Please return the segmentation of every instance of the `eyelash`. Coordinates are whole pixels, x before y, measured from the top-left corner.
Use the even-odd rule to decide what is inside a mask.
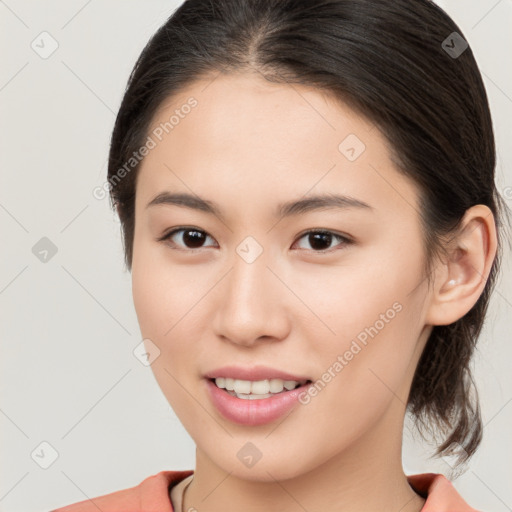
[[[302,233],[297,239],[297,241],[311,234],[321,234],[332,235],[332,237],[337,239],[343,243],[339,244],[343,247],[354,243],[354,241],[346,236],[338,234],[328,230],[314,229]],[[189,231],[193,231],[205,234],[213,239],[213,238],[204,231],[193,227],[179,227],[165,233],[156,240],[159,242],[168,242],[176,233]],[[326,254],[340,249],[334,249],[329,249],[322,250],[306,249],[305,250],[320,254]],[[195,248],[178,248],[175,250],[179,250],[187,252],[197,252],[210,246]],[[176,245],[175,243],[171,241],[172,245]]]

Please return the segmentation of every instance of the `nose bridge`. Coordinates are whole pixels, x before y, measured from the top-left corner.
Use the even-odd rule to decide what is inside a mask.
[[[283,315],[282,306],[276,298],[276,278],[267,266],[272,266],[270,259],[270,251],[264,249],[260,243],[252,237],[246,237],[236,248],[232,260],[231,270],[227,275],[222,289],[216,314],[216,326],[217,334],[239,344],[249,345],[255,342],[260,337],[280,337],[283,332],[278,332],[284,325],[283,318],[278,318]]]
[[[228,288],[226,297],[228,307],[239,316],[246,317],[247,321],[254,322],[269,302],[270,294],[264,294],[265,287],[269,291],[268,277],[270,273],[267,267],[268,263],[268,250],[264,250],[263,246],[252,237],[247,237],[236,248],[232,261],[232,270],[228,279]]]
[[[252,296],[257,296],[267,280],[269,271],[267,267],[268,263],[268,250],[264,250],[262,246],[252,237],[247,237],[236,249],[236,254],[233,258],[233,267],[230,285],[233,289],[234,295],[239,295],[239,299],[246,301]],[[256,301],[248,301],[255,303]]]

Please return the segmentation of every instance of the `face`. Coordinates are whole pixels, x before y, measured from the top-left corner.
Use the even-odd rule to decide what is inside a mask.
[[[220,76],[199,81],[164,103],[153,120],[149,135],[154,143],[141,165],[137,181],[132,276],[134,302],[142,334],[149,352],[157,356],[151,366],[160,387],[204,458],[232,474],[255,480],[286,479],[302,474],[333,458],[364,450],[374,453],[383,445],[383,434],[395,440],[401,436],[401,423],[413,374],[428,333],[425,321],[429,290],[423,277],[424,255],[419,217],[418,189],[393,166],[386,140],[376,127],[347,107],[313,88],[272,84],[255,75]],[[239,398],[213,384],[211,376],[241,379],[233,384],[237,393],[260,393],[255,399]],[[283,380],[297,380],[301,387],[266,397],[265,383],[252,387],[251,381],[265,381],[279,390]],[[199,208],[172,199],[171,194],[186,194],[206,202]],[[307,201],[314,196],[342,198],[328,203]],[[241,460],[250,455],[262,458],[253,467]]]

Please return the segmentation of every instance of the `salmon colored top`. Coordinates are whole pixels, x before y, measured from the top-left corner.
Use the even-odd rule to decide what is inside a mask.
[[[192,474],[193,470],[183,471],[162,471],[145,479],[139,484],[133,487],[79,502],[53,510],[53,512],[109,512],[174,512],[170,497],[170,488]],[[443,474],[426,473],[407,476],[408,482],[418,494],[422,495],[426,500],[421,512],[480,512],[467,504],[458,493],[449,480]]]

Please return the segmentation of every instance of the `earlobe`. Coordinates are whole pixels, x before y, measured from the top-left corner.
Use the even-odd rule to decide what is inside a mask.
[[[438,264],[437,270],[429,307],[425,320],[427,325],[448,325],[463,317],[475,304],[483,291],[497,250],[496,228],[493,214],[487,206],[477,205],[467,210],[457,234],[451,242],[446,260]]]

